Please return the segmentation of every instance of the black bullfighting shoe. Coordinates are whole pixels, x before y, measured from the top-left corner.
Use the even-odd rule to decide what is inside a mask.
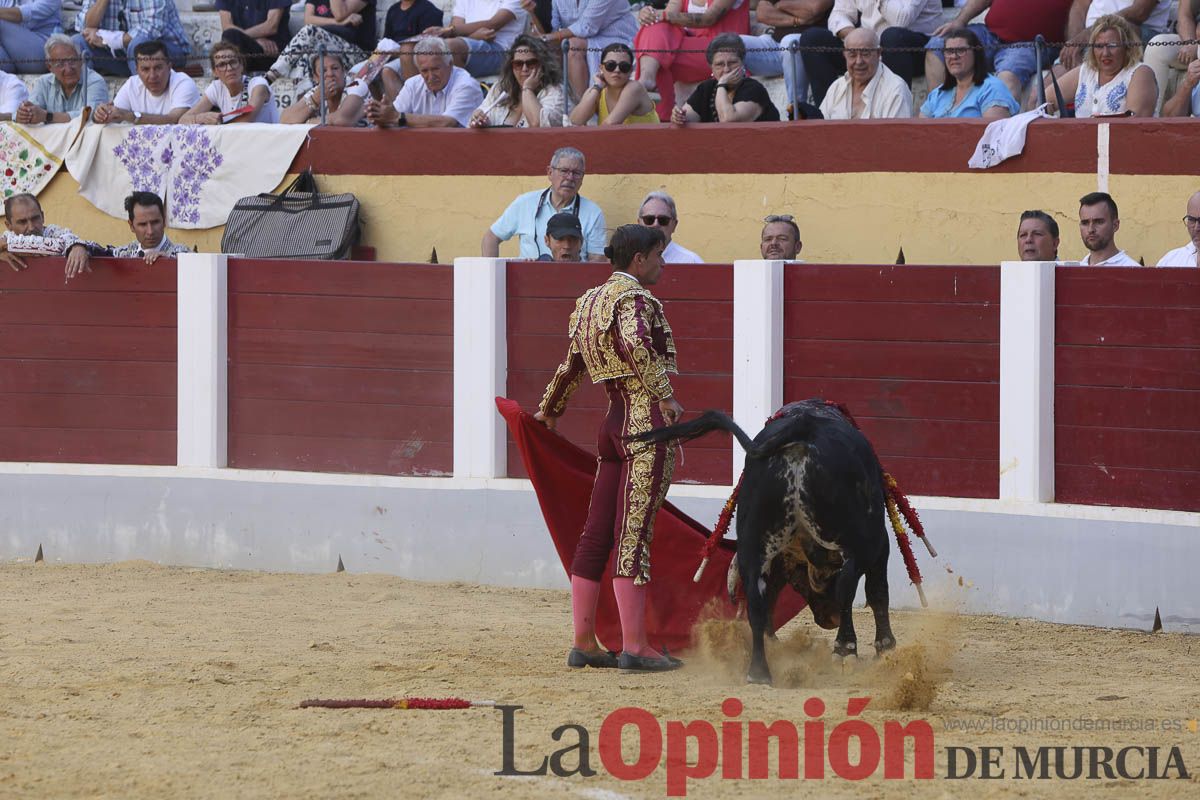
[[[598,668],[618,668],[618,659],[616,653],[609,651],[589,652],[573,647],[568,654],[567,666],[571,668],[583,668],[587,667]]]
[[[659,672],[675,670],[682,667],[683,661],[667,656],[657,658],[638,656],[622,651],[616,660],[619,670],[622,674],[651,672]]]

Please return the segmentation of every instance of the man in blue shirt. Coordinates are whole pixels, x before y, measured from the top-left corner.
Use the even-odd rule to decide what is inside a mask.
[[[86,46],[90,51],[94,68],[103,74],[115,76],[128,76],[136,74],[137,67],[134,51],[141,42],[156,40],[162,42],[166,48],[171,65],[177,69],[184,68],[189,49],[187,37],[183,29],[173,0],[84,0],[84,4],[76,19],[76,41],[82,52]]]
[[[222,40],[236,45],[246,57],[246,68],[248,72],[266,72],[290,39],[289,20],[291,0],[216,0],[215,6],[220,16],[222,31]]]
[[[575,148],[564,147],[554,151],[548,171],[550,188],[524,193],[514,200],[500,217],[484,234],[481,248],[483,257],[498,257],[500,243],[516,236],[520,237],[520,258],[536,260],[546,251],[544,240],[548,221],[556,214],[564,212],[573,214],[580,219],[583,235],[583,243],[580,258],[593,261],[605,261],[606,226],[604,214],[596,204],[578,194],[585,175],[585,156]]]
[[[11,73],[37,74],[43,72],[43,47],[49,36],[60,28],[61,0],[20,0],[0,9],[0,70]]]

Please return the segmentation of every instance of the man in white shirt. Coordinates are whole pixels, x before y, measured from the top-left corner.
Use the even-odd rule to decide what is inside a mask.
[[[481,77],[498,74],[501,70],[506,52],[516,38],[525,28],[528,15],[522,8],[520,0],[455,0],[451,25],[430,27],[422,35],[442,38],[447,42],[455,65],[466,69],[472,76]],[[416,74],[415,51],[411,42],[404,42],[400,48],[401,77],[407,80]]]
[[[1200,267],[1200,208],[1200,192],[1196,192],[1189,198],[1183,220],[1191,239],[1187,245],[1170,251],[1164,255],[1157,264],[1158,267]]]
[[[453,65],[446,40],[426,36],[418,41],[414,57],[419,74],[407,80],[391,105],[372,99],[366,103],[366,116],[371,123],[380,127],[467,127],[472,111],[482,103],[483,95],[480,85],[466,70]],[[366,95],[366,88],[361,82],[348,90],[344,103],[362,102]]]
[[[659,191],[651,191],[643,200],[638,213],[638,219],[645,227],[659,227],[665,235],[667,245],[663,252],[664,263],[674,264],[693,263],[703,263],[703,259],[695,253],[673,241],[673,235],[679,223],[675,202],[667,193]]]
[[[1058,222],[1047,213],[1041,210],[1027,210],[1021,214],[1017,236],[1019,254],[1022,261],[1057,261],[1060,239]]]
[[[124,258],[142,258],[147,265],[152,264],[161,256],[176,257],[178,254],[192,252],[187,246],[172,243],[165,232],[165,211],[162,199],[153,192],[135,191],[125,199],[124,205],[128,215],[129,226],[136,239],[129,244],[112,248],[112,256]]]
[[[67,281],[84,272],[90,272],[89,257],[91,251],[103,256],[105,250],[94,243],[81,240],[67,228],[46,224],[44,214],[39,202],[33,194],[24,193],[7,197],[4,202],[4,215],[6,231],[0,238],[0,260],[7,262],[16,272],[25,269],[26,265],[18,255],[43,256],[65,256],[65,276]]]
[[[1079,214],[1081,239],[1089,254],[1079,262],[1083,266],[1102,266],[1137,267],[1141,265],[1116,246],[1114,239],[1120,225],[1119,215],[1116,203],[1108,193],[1094,192],[1081,197]]]
[[[12,120],[18,109],[28,98],[28,91],[23,81],[19,78],[6,72],[0,71],[0,121]]]
[[[846,66],[840,52],[846,37],[857,27],[868,28],[875,32],[884,51],[883,62],[909,86],[914,77],[922,75],[924,70],[923,48],[932,34],[942,23],[942,8],[940,0],[836,0],[826,28],[810,28],[801,34],[800,44],[803,63],[810,82],[815,102],[820,105],[833,82],[845,71]],[[906,48],[899,52],[892,48]]]
[[[112,122],[136,124],[174,124],[200,99],[200,91],[191,77],[171,69],[166,48],[160,41],[148,41],[135,46],[137,74],[129,78],[118,92],[113,102],[100,104],[93,113],[94,121],[101,124]]]
[[[847,72],[831,86],[819,108],[825,119],[862,119],[909,118],[913,116],[911,90],[905,82],[881,62],[878,39],[874,31],[859,27],[847,35],[844,41]]]

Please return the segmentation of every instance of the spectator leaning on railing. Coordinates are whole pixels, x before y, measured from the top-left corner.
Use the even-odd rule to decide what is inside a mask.
[[[234,44],[246,57],[247,68],[254,73],[267,70],[290,39],[289,21],[291,0],[215,0],[222,28],[222,41]]]
[[[113,257],[140,258],[147,264],[153,264],[160,257],[175,257],[179,254],[193,252],[186,246],[172,243],[165,231],[165,214],[163,201],[156,193],[144,191],[135,191],[125,199],[124,206],[127,213],[130,230],[135,236],[134,241],[127,245],[110,248]]]
[[[81,79],[83,74],[83,61],[77,45],[72,39],[62,34],[53,34],[45,44],[46,66],[50,73],[37,77],[27,102],[22,103],[15,117],[16,121],[23,124],[39,124],[70,121],[81,113],[85,105],[95,107],[110,100],[108,86],[104,78],[93,70],[87,70],[86,87]]]
[[[189,76],[171,69],[163,44],[157,41],[141,42],[135,50],[137,72],[124,83],[113,102],[100,104],[93,113],[93,120],[98,123],[163,124],[175,124],[200,98],[199,88]]]
[[[1141,61],[1141,42],[1133,25],[1121,16],[1109,15],[1099,19],[1092,28],[1087,54],[1082,64],[1066,73],[1058,81],[1065,103],[1073,97],[1075,118],[1127,114],[1140,117],[1153,117],[1157,97],[1157,89],[1153,71]],[[1048,80],[1046,96],[1051,111],[1057,110],[1057,103]]]
[[[180,124],[204,124],[211,125],[243,122],[278,123],[278,111],[274,102],[270,86],[262,76],[247,78],[245,74],[245,60],[236,45],[223,41],[215,44],[209,54],[214,77],[195,104],[180,119]],[[237,117],[230,117],[231,113],[247,108],[254,109]]]
[[[955,29],[946,33],[944,53],[947,74],[941,86],[931,90],[918,115],[924,118],[982,118],[986,120],[1004,119],[1018,112],[1018,105],[1006,86],[996,77],[987,73],[986,64],[979,40],[971,30]]]
[[[330,54],[323,56],[315,53],[310,61],[311,77],[313,88],[297,98],[294,103],[280,113],[280,122],[288,124],[301,124],[321,121],[320,108],[321,72],[324,71],[326,125],[352,127],[357,125],[362,113],[362,98],[354,97],[352,103],[346,103],[346,70],[339,56]]]
[[[1183,221],[1191,241],[1185,246],[1171,250],[1162,257],[1157,264],[1158,267],[1200,267],[1200,207],[1200,192],[1195,192],[1188,200]]]
[[[93,66],[103,74],[117,76],[130,76],[137,71],[136,53],[140,44],[151,41],[161,42],[171,64],[180,69],[184,67],[189,50],[187,38],[173,0],[84,0],[84,4],[76,19],[76,41],[82,53],[85,47],[90,51]]]
[[[820,107],[821,115],[827,119],[862,119],[911,118],[913,114],[912,92],[906,83],[882,63],[877,39],[873,30],[859,27],[846,36],[844,54],[848,71],[832,85]]]
[[[107,254],[107,249],[91,242],[83,241],[68,229],[54,225],[46,225],[43,211],[36,197],[32,194],[24,193],[5,198],[4,207],[6,231],[0,239],[0,256],[16,271],[24,270],[26,265],[19,255],[42,256],[66,256],[65,275],[67,281],[84,272],[90,272],[89,256],[90,252],[100,255]]]
[[[24,0],[24,2],[14,2],[6,7],[0,7],[0,71],[36,74],[42,72],[43,49],[48,38],[59,29],[61,20],[61,0]]]
[[[513,43],[502,67],[500,80],[493,85],[481,105],[472,112],[469,123],[472,128],[483,128],[495,126],[530,127],[562,127],[565,108],[565,100],[561,84],[560,56],[556,53],[551,54],[539,38],[522,34]]]
[[[683,125],[689,122],[768,122],[780,120],[779,114],[766,89],[758,82],[746,76],[743,60],[745,48],[741,38],[735,34],[722,34],[710,41],[706,54],[712,76],[698,85],[684,105],[673,110],[671,120],[673,124]]]
[[[344,103],[347,115],[352,114],[356,104],[365,103],[365,115],[370,123],[379,127],[467,127],[473,110],[482,102],[483,94],[479,84],[465,69],[454,66],[447,42],[437,37],[424,37],[418,41],[414,52],[418,74],[406,81],[393,103],[371,99],[367,102],[368,88],[360,83],[349,88]]]
[[[599,125],[642,124],[656,124],[660,122],[653,101],[644,86],[638,81],[632,80],[633,51],[627,44],[613,43],[606,46],[602,53],[600,69],[593,77],[594,83],[583,94],[578,103],[571,111],[570,120],[573,125],[584,126],[595,116]]]

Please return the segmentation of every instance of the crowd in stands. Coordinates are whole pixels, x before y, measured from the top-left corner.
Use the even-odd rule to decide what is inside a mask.
[[[964,0],[957,15],[947,22],[940,0],[668,0],[663,8],[632,9],[628,0],[456,0],[449,25],[431,0],[401,0],[388,8],[381,37],[376,33],[376,0],[307,0],[303,27],[290,36],[288,0],[216,0],[223,34],[211,53],[215,88],[203,95],[183,69],[190,49],[173,0],[84,0],[71,38],[60,33],[61,0],[10,0],[0,11],[0,118],[31,124],[65,121],[91,105],[96,122],[158,123],[188,121],[314,122],[341,125],[504,127],[779,120],[780,115],[761,80],[783,76],[791,118],[867,119],[921,117],[1003,118],[1035,106],[1043,88],[1049,110],[1077,116],[1191,116],[1200,111],[1200,66],[1195,39],[1200,0],[1178,0],[1177,28],[1169,30],[1170,0]],[[303,85],[295,113],[279,113],[270,85],[285,75]],[[130,76],[111,103],[98,75]],[[923,74],[930,90],[924,104],[914,104],[912,82]],[[31,95],[12,73],[43,73]],[[154,75],[142,75],[141,58],[155,60]],[[690,86],[688,97],[675,98],[677,84]],[[340,72],[319,55],[322,51],[340,62]],[[249,107],[254,110],[226,120],[228,112]],[[470,110],[461,106],[478,93]]]

